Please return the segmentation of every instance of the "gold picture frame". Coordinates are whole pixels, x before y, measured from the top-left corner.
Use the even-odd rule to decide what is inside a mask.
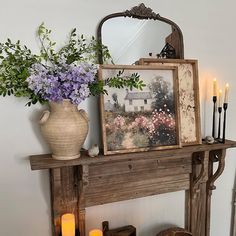
[[[179,93],[180,116],[181,142],[183,146],[194,145],[202,143],[201,133],[200,108],[199,89],[198,68],[198,61],[190,59],[166,59],[146,58],[142,58],[135,64],[142,65],[148,65],[152,66],[156,65],[160,65],[177,66],[178,68]]]
[[[100,107],[102,134],[104,155],[120,153],[138,152],[143,151],[168,149],[181,147],[179,122],[178,73],[177,75],[178,68],[174,66],[139,66],[133,65],[129,66],[125,65],[101,65],[99,69],[99,79],[106,80],[115,77],[119,71],[123,72],[125,78],[133,73],[137,73],[146,85],[143,91],[139,90],[133,90],[112,88],[107,86],[105,87],[108,93],[100,96]]]

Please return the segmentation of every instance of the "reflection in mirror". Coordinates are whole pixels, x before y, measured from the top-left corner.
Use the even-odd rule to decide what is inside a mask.
[[[159,54],[164,47],[166,42],[165,38],[172,33],[171,26],[165,23],[160,21],[148,20],[141,20],[132,18],[116,17],[118,18],[113,18],[108,21],[104,22],[102,29],[102,41],[104,45],[108,46],[110,52],[112,56],[114,64],[132,64],[140,58],[143,57],[147,57],[151,55],[155,57],[158,53]]]
[[[161,16],[151,10],[153,9],[146,7],[143,3],[123,12],[114,13],[106,16],[100,21],[97,31],[97,37],[98,41],[107,46],[116,64],[132,64],[140,58],[150,56],[154,57],[158,56],[164,58],[176,58],[183,59],[184,57],[183,36],[181,31],[177,24],[170,20]],[[99,60],[100,64],[103,64],[102,55],[102,49],[99,55]]]

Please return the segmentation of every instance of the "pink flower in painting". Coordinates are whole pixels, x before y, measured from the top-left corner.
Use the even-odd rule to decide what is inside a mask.
[[[135,118],[135,122],[137,126],[141,128],[145,128],[147,126],[148,120],[147,118],[143,116],[138,116],[140,117]]]
[[[114,120],[113,122],[117,129],[118,128],[123,128],[121,127],[125,125],[125,120],[122,116],[118,115]]]
[[[135,119],[131,124],[130,124],[128,128],[131,129],[146,129],[149,121],[145,116],[140,116],[136,118]]]
[[[154,134],[156,130],[155,129],[155,125],[151,122],[150,121],[147,125],[148,135],[149,133],[150,137],[151,139],[153,134]]]
[[[175,128],[175,121],[173,117],[168,111],[168,108],[167,111],[164,111],[160,109],[160,111],[159,112],[155,111],[153,113],[152,119],[152,123],[153,123],[156,129],[160,127],[160,126],[164,126],[168,128],[168,129],[172,129]]]

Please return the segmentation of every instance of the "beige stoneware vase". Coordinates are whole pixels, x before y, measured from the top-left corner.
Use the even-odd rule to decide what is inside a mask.
[[[44,137],[48,143],[51,149],[53,158],[59,160],[68,160],[75,159],[80,157],[80,150],[86,138],[88,131],[88,119],[87,115],[84,110],[78,110],[76,105],[72,104],[69,100],[64,100],[58,103],[52,102],[49,103],[50,107],[50,111],[44,111],[40,120],[41,130]]]

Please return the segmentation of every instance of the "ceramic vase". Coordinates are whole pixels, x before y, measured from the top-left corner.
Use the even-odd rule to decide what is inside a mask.
[[[77,105],[72,104],[69,100],[64,100],[61,102],[50,102],[50,111],[48,110],[44,111],[40,120],[41,130],[44,137],[51,149],[52,153],[52,158],[59,160],[68,160],[75,159],[80,157],[80,150],[86,138],[88,131],[88,118],[86,113],[83,109],[78,110]]]

